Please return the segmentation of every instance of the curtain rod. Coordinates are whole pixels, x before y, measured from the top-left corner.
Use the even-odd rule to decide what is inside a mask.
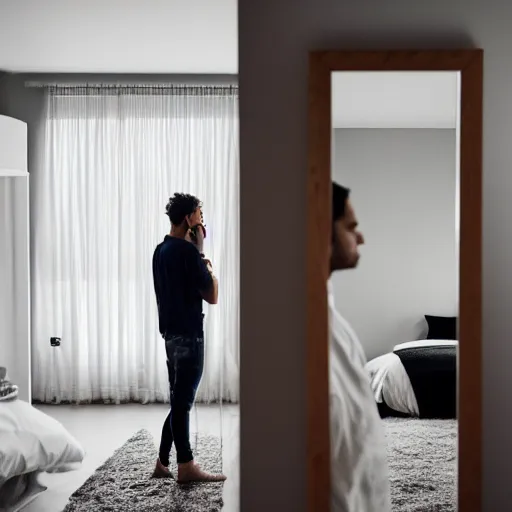
[[[85,89],[89,88],[96,89],[169,89],[205,89],[228,90],[238,90],[238,84],[221,84],[165,83],[100,83],[94,82],[72,83],[67,83],[32,81],[26,81],[24,87],[31,88],[56,88],[79,89]]]

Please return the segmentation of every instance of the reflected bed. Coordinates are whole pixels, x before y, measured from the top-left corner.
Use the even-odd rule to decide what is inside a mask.
[[[369,361],[366,366],[370,378],[371,386],[381,417],[416,417],[424,419],[456,419],[457,369],[457,354],[458,342],[454,340],[420,340],[396,345],[392,351]]]
[[[457,435],[458,427],[456,417],[457,361],[458,340],[419,340],[396,345],[391,352],[369,361],[366,366],[370,379],[372,391],[385,426],[393,508],[394,512],[424,512],[436,510],[447,512],[457,511]]]

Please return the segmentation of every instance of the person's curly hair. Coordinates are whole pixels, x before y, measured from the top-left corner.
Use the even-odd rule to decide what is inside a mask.
[[[193,195],[181,193],[175,193],[168,201],[166,208],[166,213],[173,225],[181,225],[187,216],[192,214],[196,209],[202,207],[201,201]]]

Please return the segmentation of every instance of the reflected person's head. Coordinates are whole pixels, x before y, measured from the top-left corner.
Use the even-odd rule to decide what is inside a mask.
[[[191,227],[195,226],[202,223],[202,205],[200,200],[193,195],[181,193],[175,193],[169,200],[166,206],[166,213],[170,220],[173,230],[183,230],[185,233]]]
[[[331,272],[339,270],[354,268],[357,266],[360,257],[358,249],[359,245],[364,244],[364,237],[358,229],[358,222],[354,210],[350,201],[350,190],[338,184],[333,182],[332,187],[332,240],[330,260]]]

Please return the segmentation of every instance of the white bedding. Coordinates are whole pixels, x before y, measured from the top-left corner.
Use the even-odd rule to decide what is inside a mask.
[[[0,487],[0,512],[19,512],[37,497],[40,493],[44,492],[47,488],[38,482],[39,471],[13,477]]]
[[[400,359],[395,353],[389,353],[378,357],[370,361],[366,364],[366,369],[370,377],[371,388],[377,403],[385,402],[387,406],[396,411],[415,417],[419,416],[419,411],[415,395],[410,380]]]
[[[0,488],[4,487],[1,498],[6,499],[5,490],[10,486],[5,486],[6,482],[21,475],[35,475],[41,472],[56,472],[73,470],[83,460],[85,453],[79,442],[69,433],[61,423],[33,407],[29,403],[17,399],[10,401],[0,401]],[[37,479],[29,479],[29,483],[33,481],[35,486]],[[26,490],[32,493],[32,488]]]

